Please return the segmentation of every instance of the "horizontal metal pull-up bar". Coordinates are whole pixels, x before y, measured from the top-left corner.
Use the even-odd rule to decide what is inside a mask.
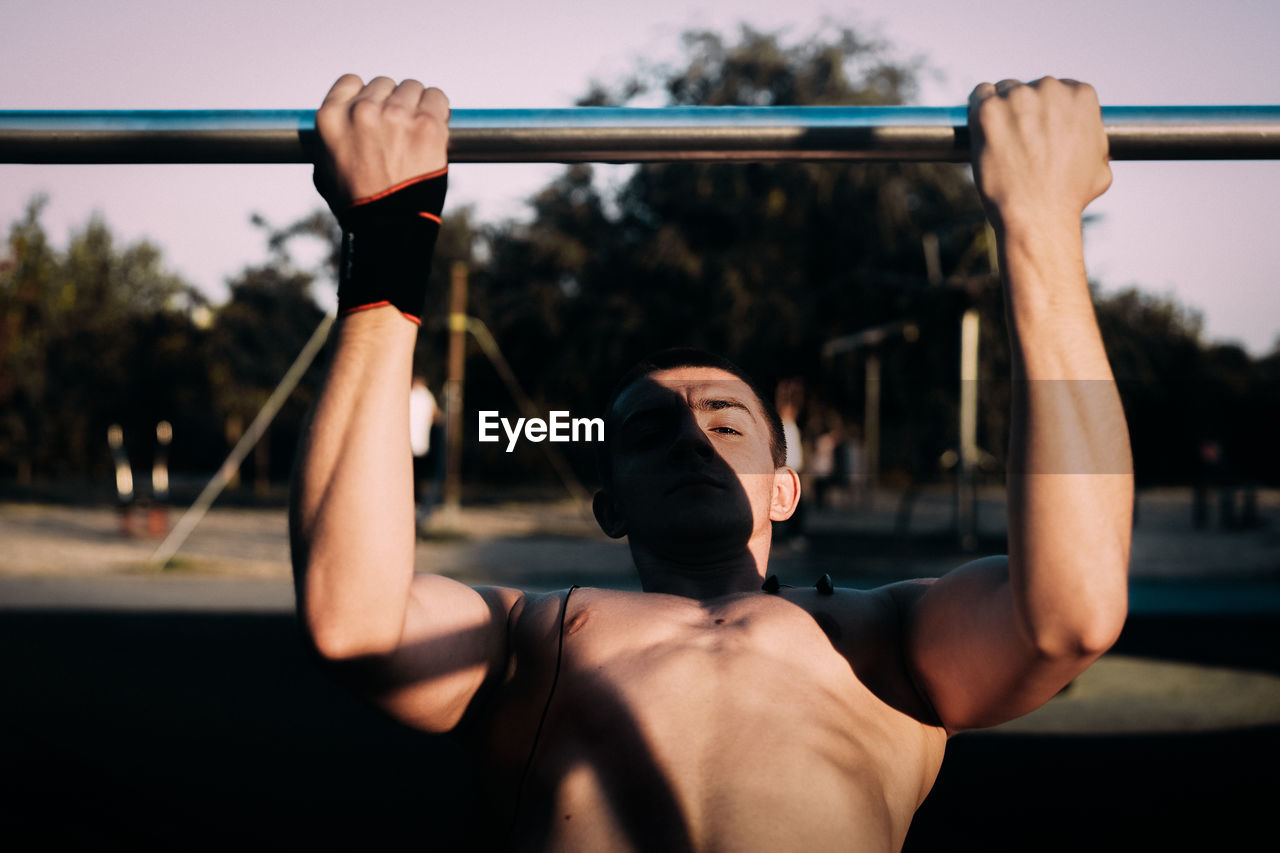
[[[966,107],[839,107],[679,107],[671,108],[455,109],[451,115],[450,159],[454,162],[645,162],[696,160],[877,160],[966,161],[969,155]],[[205,111],[0,111],[0,163],[309,163],[316,141],[313,110],[209,110]],[[1115,106],[1101,109],[1113,160],[1280,159],[1280,106]]]

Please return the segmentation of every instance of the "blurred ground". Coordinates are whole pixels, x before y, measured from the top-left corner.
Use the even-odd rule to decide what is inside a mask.
[[[0,709],[0,844],[11,850],[61,841],[76,849],[229,846],[249,824],[284,842],[328,849],[398,845],[417,838],[424,819],[433,815],[456,834],[440,850],[461,843],[466,770],[449,744],[392,726],[326,681],[303,655],[293,617],[285,511],[227,507],[211,511],[166,570],[148,562],[159,540],[122,537],[115,509],[32,503],[0,503],[0,667],[7,695]],[[909,837],[908,850],[1175,849],[1231,846],[1265,824],[1280,736],[1280,491],[1258,494],[1260,524],[1250,529],[1192,528],[1190,490],[1143,492],[1133,544],[1130,622],[1116,648],[1043,709],[1002,727],[953,739],[944,768]],[[578,584],[634,588],[626,545],[610,540],[571,502],[501,503],[477,500],[451,519],[436,515],[431,536],[417,546],[417,564],[467,581],[546,589]],[[827,571],[842,585],[870,586],[906,577],[936,575],[974,556],[1004,550],[1001,493],[983,492],[976,551],[957,547],[949,492],[916,495],[904,525],[901,496],[881,492],[868,508],[837,507],[809,514],[803,541],[777,546],[770,566],[786,584],[807,585]],[[368,844],[368,826],[382,827],[386,845]]]
[[[213,508],[179,551],[175,571],[161,572],[149,562],[160,541],[154,537],[124,538],[115,508],[0,502],[0,576],[93,577],[120,576],[288,579],[289,565],[286,512],[278,508]],[[590,516],[590,509],[553,496],[546,501],[496,502],[491,499],[465,504],[454,519],[438,511],[431,521],[431,536],[417,545],[417,568],[443,572],[474,583],[515,583],[526,579],[539,588],[557,588],[562,577],[616,586],[632,585],[626,546],[605,537]],[[905,517],[903,495],[881,491],[865,507],[838,506],[808,511],[802,547],[776,547],[770,563],[780,574],[829,572],[851,583],[941,574],[971,556],[1004,550],[1003,490],[984,490],[978,503],[978,547],[971,554],[961,551],[955,541],[951,492],[938,488],[915,496]],[[1191,489],[1167,488],[1140,493],[1131,564],[1133,580],[1280,581],[1280,490],[1260,490],[1257,500],[1260,523],[1251,529],[1223,529],[1213,521],[1202,530],[1192,527]],[[135,530],[145,532],[147,515],[141,510],[134,517]],[[169,527],[178,521],[180,509],[168,511]]]

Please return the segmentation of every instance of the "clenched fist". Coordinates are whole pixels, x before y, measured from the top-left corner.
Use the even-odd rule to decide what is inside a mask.
[[[969,120],[974,177],[990,219],[997,228],[1071,224],[1077,227],[1084,208],[1111,185],[1111,173],[1108,161],[1108,142],[1103,128],[1097,95],[1091,85],[1046,77],[1028,84],[1011,80],[978,85],[969,98]]]
[[[397,85],[387,77],[375,77],[366,85],[356,75],[344,75],[334,83],[316,114],[316,127],[325,149],[316,171],[316,184],[335,212],[413,178],[442,170],[447,164],[449,101],[442,91],[409,78]]]

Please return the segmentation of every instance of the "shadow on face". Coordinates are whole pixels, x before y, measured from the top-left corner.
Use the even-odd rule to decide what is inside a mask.
[[[751,387],[738,378],[714,368],[683,368],[660,371],[636,381],[620,394],[606,416],[606,446],[602,468],[603,487],[595,502],[596,518],[609,536],[629,536],[632,542],[661,551],[672,550],[691,558],[707,558],[745,548],[752,535],[768,524],[775,472],[768,421]]]

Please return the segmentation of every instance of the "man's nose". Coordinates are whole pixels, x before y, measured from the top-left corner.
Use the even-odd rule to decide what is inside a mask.
[[[679,418],[676,433],[671,446],[671,454],[678,459],[687,456],[707,459],[712,457],[715,452],[713,447],[694,414],[689,412]]]

